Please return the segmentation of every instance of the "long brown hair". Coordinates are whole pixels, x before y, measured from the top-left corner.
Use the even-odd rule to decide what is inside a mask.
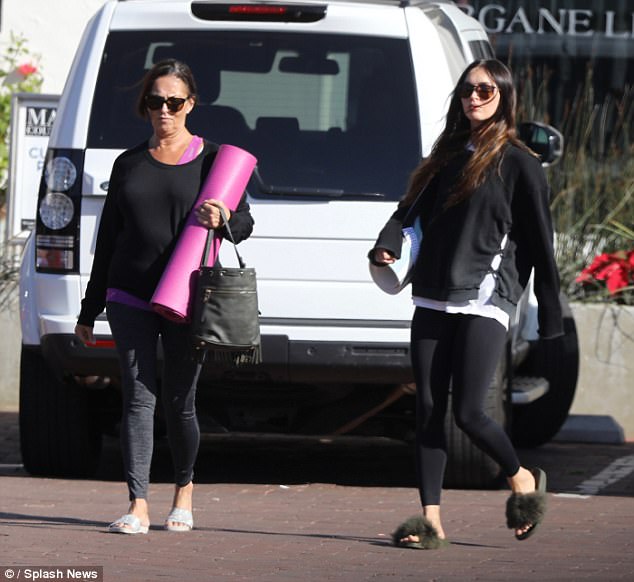
[[[445,209],[467,199],[475,189],[483,183],[492,168],[498,168],[504,147],[510,142],[525,150],[531,151],[517,138],[515,126],[516,106],[516,94],[510,70],[498,60],[475,60],[462,73],[452,94],[446,119],[446,126],[434,145],[429,157],[422,160],[411,175],[407,192],[400,204],[407,206],[413,203],[419,193],[448,162],[465,151],[467,144],[471,143],[474,149],[445,205]],[[464,113],[458,89],[472,70],[480,67],[491,77],[501,97],[495,114],[472,131],[469,120]]]

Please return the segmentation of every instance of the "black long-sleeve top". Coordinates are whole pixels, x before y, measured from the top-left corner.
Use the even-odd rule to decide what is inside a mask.
[[[142,300],[149,302],[168,262],[218,151],[218,145],[205,141],[203,151],[191,162],[179,165],[163,164],[152,157],[145,142],[121,154],[114,163],[98,232],[91,274],[77,323],[91,326],[105,307],[107,288],[120,289]],[[236,244],[251,235],[254,222],[244,195],[236,210],[230,214],[229,224]]]
[[[402,239],[401,228],[412,223],[420,215],[423,237],[412,279],[412,292],[415,296],[444,301],[465,301],[477,298],[479,286],[490,268],[494,256],[499,253],[504,235],[509,237],[496,278],[496,287],[491,301],[511,316],[534,268],[534,288],[538,303],[539,334],[544,338],[555,337],[564,333],[559,296],[559,277],[553,253],[553,231],[549,206],[550,192],[544,172],[538,159],[517,147],[510,144],[505,150],[499,172],[493,170],[483,184],[474,191],[469,198],[446,209],[443,206],[469,158],[469,151],[455,158],[433,178],[411,213],[408,207],[400,207],[392,216],[381,232],[374,248],[384,248],[400,259]]]

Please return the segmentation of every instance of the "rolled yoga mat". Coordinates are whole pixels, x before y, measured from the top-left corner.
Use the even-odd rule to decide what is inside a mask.
[[[170,320],[184,323],[189,320],[191,300],[193,293],[193,273],[198,270],[203,255],[208,229],[199,223],[192,209],[170,259],[151,300],[153,310]],[[235,146],[224,144],[219,149],[215,159],[194,206],[195,209],[206,200],[211,199],[223,201],[232,212],[236,209],[257,162],[256,158],[248,152]],[[217,257],[222,239],[218,234],[214,234],[210,255],[209,264],[213,264]]]

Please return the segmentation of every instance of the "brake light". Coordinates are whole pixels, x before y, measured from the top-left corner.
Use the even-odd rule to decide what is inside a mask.
[[[91,344],[83,344],[88,348],[115,349],[115,344],[114,340],[95,340],[95,342]]]
[[[45,167],[40,183],[35,239],[36,265],[37,272],[56,273],[78,272],[79,244],[79,221],[81,210],[81,190],[82,180],[78,179],[81,175],[83,168],[83,152],[78,150],[67,150],[49,149],[46,154]]]
[[[230,14],[236,14],[253,15],[255,14],[260,15],[264,14],[271,15],[280,15],[284,14],[289,10],[285,7],[261,6],[248,6],[242,5],[240,6],[232,6],[228,9]]]
[[[36,235],[36,266],[39,271],[72,271],[74,263],[74,238],[71,236],[62,236]]]
[[[254,3],[250,4],[210,4],[206,2],[192,2],[191,6],[192,14],[198,18],[205,20],[288,22],[315,22],[324,18],[326,14],[327,5],[267,4]]]

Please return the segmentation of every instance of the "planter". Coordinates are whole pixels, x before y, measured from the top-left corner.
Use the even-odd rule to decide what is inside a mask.
[[[16,302],[14,306],[0,310],[0,328],[2,332],[0,339],[0,410],[17,410],[18,403],[19,370],[21,339],[20,318]]]
[[[578,332],[580,346],[580,371],[576,394],[570,412],[572,414],[609,415],[622,427],[626,440],[634,440],[634,306],[623,306],[612,304],[571,303]]]

